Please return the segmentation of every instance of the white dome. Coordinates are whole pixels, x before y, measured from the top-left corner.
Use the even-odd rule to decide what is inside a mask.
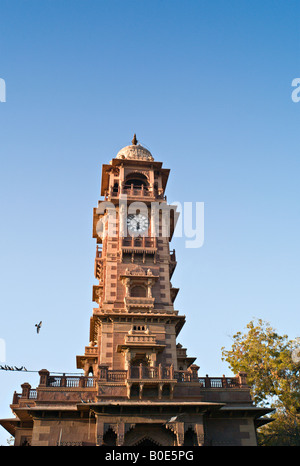
[[[123,148],[119,151],[116,157],[118,159],[143,160],[153,161],[154,159],[151,153],[145,148],[139,144],[136,145],[130,145]]]

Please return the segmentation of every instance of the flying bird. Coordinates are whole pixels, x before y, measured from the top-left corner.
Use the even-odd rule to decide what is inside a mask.
[[[167,423],[171,423],[176,421],[178,417],[179,416],[174,416],[170,418],[167,422]]]
[[[35,324],[35,327],[37,327],[37,332],[38,334],[42,325],[42,321],[40,321],[39,324]]]
[[[187,413],[180,413],[180,414],[173,416],[167,421],[163,424],[165,425],[166,424],[173,423],[179,420],[179,418],[185,415]]]

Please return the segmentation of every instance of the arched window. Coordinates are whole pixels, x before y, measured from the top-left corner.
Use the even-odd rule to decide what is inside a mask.
[[[132,173],[128,175],[127,176],[125,182],[125,189],[131,189],[131,188],[133,184],[133,188],[142,188],[142,185],[145,191],[148,187],[148,181],[146,176],[141,173]]]
[[[140,285],[136,285],[136,286],[131,287],[131,289],[130,293],[131,297],[146,297],[146,288]]]
[[[116,181],[113,186],[113,193],[118,193],[119,187],[119,183]]]

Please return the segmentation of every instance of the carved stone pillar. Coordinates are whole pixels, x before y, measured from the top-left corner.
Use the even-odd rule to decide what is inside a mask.
[[[131,389],[132,383],[127,382],[127,388],[126,386],[127,390],[127,398],[130,399]]]
[[[117,428],[117,435],[116,446],[122,446],[124,444],[125,432],[125,424],[123,423],[118,423]]]
[[[44,369],[43,369],[39,371],[40,379],[39,387],[43,387],[41,386],[46,387],[47,385],[48,378],[50,374],[48,370]]]
[[[170,386],[170,399],[172,400],[173,399],[174,391],[174,383],[171,383]]]
[[[124,282],[125,286],[126,293],[125,294],[126,297],[130,297],[130,279],[128,278],[126,278]]]
[[[100,421],[98,416],[96,416],[96,446],[101,446],[103,445],[104,427],[104,422]]]
[[[27,399],[29,398],[29,394],[30,392],[31,386],[30,384],[26,382],[27,383],[25,383],[21,385],[22,391],[22,398],[26,398]]]
[[[156,359],[157,355],[156,352],[151,352],[149,355],[149,359],[150,359],[149,363],[150,367],[156,367]]]
[[[125,204],[124,201],[121,200],[121,196],[120,198],[119,207],[119,237],[121,240],[121,242],[123,238],[127,236],[127,229],[126,218],[127,204],[125,208]],[[119,191],[122,192],[124,183],[119,183]]]
[[[130,368],[131,354],[129,349],[128,348],[124,350],[124,367],[126,371],[127,369],[127,372]]]
[[[158,386],[158,399],[161,400],[162,398],[163,385],[164,385],[163,383],[159,383]]]
[[[143,392],[144,383],[139,383],[139,399],[142,400],[142,396]]]
[[[178,446],[182,446],[184,443],[184,422],[177,422],[176,431],[177,444]]]
[[[154,283],[153,279],[148,279],[147,282],[147,296],[148,298],[152,298],[152,287]]]
[[[196,433],[198,446],[203,446],[204,444],[204,429],[203,418],[202,418],[194,425],[194,429],[195,433]]]

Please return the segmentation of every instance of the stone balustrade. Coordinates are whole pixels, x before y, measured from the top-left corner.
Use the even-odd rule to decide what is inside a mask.
[[[21,394],[14,392],[12,405],[18,405],[28,401],[33,403],[39,399],[39,390],[45,388],[50,389],[64,388],[67,390],[73,390],[78,388],[79,392],[86,389],[91,393],[96,393],[98,384],[121,383],[128,384],[145,382],[164,383],[171,383],[177,385],[192,383],[202,389],[210,389],[214,390],[247,388],[246,375],[244,372],[239,372],[235,377],[210,377],[207,375],[204,377],[198,377],[197,372],[192,370],[182,371],[175,371],[172,366],[164,366],[160,365],[153,367],[140,365],[138,366],[130,366],[128,370],[109,370],[107,366],[99,366],[99,377],[71,376],[50,374],[47,370],[40,370],[40,383],[37,389],[32,389],[30,383],[25,383],[21,386],[22,390]]]

